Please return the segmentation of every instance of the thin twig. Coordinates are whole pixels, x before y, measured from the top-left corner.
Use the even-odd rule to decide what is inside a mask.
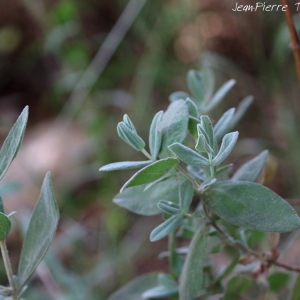
[[[297,72],[299,81],[300,83],[300,46],[298,36],[295,27],[291,10],[288,0],[281,0],[283,6],[286,6],[286,10],[284,12],[291,38],[291,48],[293,52],[296,63]]]

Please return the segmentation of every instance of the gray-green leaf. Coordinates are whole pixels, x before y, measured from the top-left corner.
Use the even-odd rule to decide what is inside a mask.
[[[153,242],[161,239],[167,235],[175,230],[181,222],[183,218],[184,217],[180,214],[179,214],[171,217],[157,227],[151,232],[150,237],[150,241],[152,241]]]
[[[178,291],[178,287],[172,287],[170,288],[162,286],[158,286],[154,288],[148,290],[142,294],[142,299],[159,299],[164,298],[176,294]]]
[[[194,300],[199,293],[203,288],[203,268],[205,261],[206,256],[206,252],[207,236],[210,228],[205,226],[200,228],[193,238],[191,243],[187,257],[185,261],[183,269],[180,280],[179,292],[180,300]]]
[[[217,141],[220,141],[223,137],[229,130],[229,127],[235,111],[235,108],[232,108],[226,111],[215,125],[214,128],[214,135]]]
[[[154,161],[149,160],[147,161],[131,161],[119,162],[108,164],[100,168],[99,171],[107,171],[124,170],[138,168],[144,167],[152,163]]]
[[[19,117],[6,138],[0,151],[0,180],[2,179],[9,167],[13,160],[16,156],[22,143],[23,138],[26,127],[28,116],[28,106],[26,106]]]
[[[159,200],[158,206],[162,211],[166,213],[171,215],[175,215],[181,212],[180,208],[178,204],[170,201],[162,200],[160,202]]]
[[[205,94],[205,89],[202,76],[200,71],[192,70],[190,70],[187,75],[187,80],[189,89],[194,97],[194,98],[200,102],[202,102],[204,98]]]
[[[166,181],[159,182],[155,185],[145,190],[146,185],[137,186],[129,188],[115,196],[113,202],[120,206],[138,214],[143,215],[153,215],[161,213],[161,212],[157,205],[160,200],[162,199],[173,202],[178,202],[178,190],[179,182],[173,177],[170,178],[165,180]]]
[[[159,123],[161,122],[163,115],[163,111],[159,111],[154,117],[151,124],[150,128],[149,139],[149,146],[152,157],[156,159],[158,155],[161,146],[162,138],[162,134],[160,130],[159,132]]]
[[[203,182],[202,183],[198,188],[198,191],[201,193],[208,187],[212,185],[215,181],[216,182],[217,179],[215,178],[208,178]]]
[[[291,206],[279,196],[272,191],[265,187],[255,183],[240,181],[221,181],[214,184],[201,196],[206,205],[218,216],[235,225],[248,229],[269,232],[288,232],[296,229],[300,227],[300,220],[297,214]]]
[[[268,151],[266,150],[260,153],[260,154],[244,164],[238,169],[234,175],[233,174],[232,180],[241,181],[246,181],[255,182],[255,181],[259,175],[263,168],[266,161],[268,155]]]
[[[178,160],[174,158],[167,158],[155,162],[145,167],[133,175],[124,185],[121,190],[121,193],[125,188],[130,187],[146,184],[154,181],[160,178],[168,172],[175,166],[178,164]]]
[[[10,231],[11,226],[11,222],[10,220],[4,213],[0,212],[0,241],[5,240]]]
[[[50,173],[48,172],[45,177],[41,190],[41,194],[32,214],[24,241],[21,253],[18,271],[19,287],[20,289],[26,283],[34,272],[40,262],[43,258],[47,251],[55,234],[59,218],[59,211],[54,195],[51,180]]]
[[[138,151],[140,151],[145,147],[145,143],[142,139],[142,138],[138,136],[135,130],[133,130],[127,125],[123,122],[119,122],[117,126],[117,130],[118,134],[120,137],[121,138],[132,147]]]
[[[223,162],[231,152],[235,145],[238,138],[239,133],[237,132],[234,132],[226,134],[222,140],[222,143],[219,151],[215,158],[213,160],[213,165],[216,166],[217,166]]]
[[[189,97],[191,96],[187,93],[182,91],[176,91],[178,92],[173,92],[169,97],[170,102],[172,102],[180,100],[184,100]]]
[[[209,161],[208,159],[189,148],[179,143],[175,143],[171,145],[170,144],[169,148],[180,160],[189,165],[196,166],[207,166],[209,165]]]
[[[184,100],[179,100],[170,104],[166,112],[164,113],[163,118],[159,126],[159,128],[162,134],[162,141],[161,150],[159,154],[160,158],[165,158],[171,156],[171,152],[168,148],[168,146],[176,142],[182,143],[184,140],[187,132],[188,124],[189,117],[188,108]]]
[[[185,212],[187,212],[188,211],[193,198],[194,192],[193,185],[189,179],[186,180],[180,184],[179,189],[179,201],[181,209]]]

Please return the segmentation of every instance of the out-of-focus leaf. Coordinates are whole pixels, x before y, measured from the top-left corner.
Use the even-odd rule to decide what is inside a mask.
[[[290,275],[286,273],[281,272],[277,272],[268,276],[268,279],[270,290],[274,292],[278,291],[283,288],[288,284],[290,279]]]
[[[232,180],[242,181],[246,181],[255,182],[255,181],[259,175],[263,168],[266,161],[268,155],[268,151],[266,150],[262,152],[257,156],[241,166],[232,177]]]
[[[171,145],[170,144],[169,148],[180,160],[189,165],[194,166],[207,166],[209,165],[209,161],[208,159],[189,148],[179,143],[175,143]]]
[[[24,241],[21,253],[18,271],[19,287],[22,287],[29,279],[46,253],[55,234],[59,218],[59,210],[54,195],[49,171],[45,177],[41,190],[41,193],[30,220]]]
[[[179,181],[173,177],[171,177],[145,190],[146,185],[137,186],[126,189],[124,192],[117,194],[113,200],[113,202],[120,206],[138,214],[143,215],[153,215],[161,213],[161,212],[157,205],[160,200],[162,199],[173,202],[178,202],[178,191]]]
[[[232,277],[228,283],[226,288],[226,292],[223,299],[226,300],[236,300],[240,299],[239,295],[249,289],[251,285],[251,279],[247,277],[243,276],[243,277],[234,276],[236,277]]]
[[[208,112],[215,108],[224,98],[234,85],[235,85],[236,81],[232,79],[223,84],[217,91],[212,98],[208,103],[205,108],[205,111]]]
[[[194,192],[193,185],[190,180],[186,179],[188,180],[183,181],[179,187],[179,201],[181,209],[185,212],[187,212],[188,211],[193,198]]]
[[[162,134],[160,130],[159,132],[159,124],[162,119],[163,115],[163,111],[159,111],[154,117],[151,124],[150,128],[149,139],[149,144],[150,152],[153,158],[156,159],[158,155],[161,146],[162,138]]]
[[[229,130],[229,126],[234,114],[235,110],[235,108],[232,108],[226,111],[215,125],[214,128],[214,135],[217,141],[220,141],[223,137]]]
[[[19,117],[6,138],[0,151],[0,180],[2,179],[9,167],[13,160],[16,156],[22,143],[23,138],[26,127],[28,116],[28,106],[26,106]]]
[[[178,160],[174,158],[167,158],[155,162],[145,167],[133,175],[124,185],[121,190],[121,192],[126,188],[149,183],[154,181],[160,178],[166,174],[168,172],[175,166],[178,164]]]
[[[164,200],[160,200],[162,201],[159,201],[158,206],[162,211],[170,215],[175,215],[181,212],[181,210],[178,204],[176,204],[176,203]]]
[[[214,183],[214,181],[215,183],[217,179],[215,178],[207,178],[204,182],[203,181],[199,187],[198,186],[198,191],[201,193],[208,187]]]
[[[123,299],[138,300],[143,300],[142,294],[146,291],[157,286],[157,273],[150,273],[138,277],[128,283],[112,294],[108,299],[109,300],[119,300]]]
[[[178,287],[176,281],[168,274],[160,273],[158,276],[158,283],[163,286],[170,288]]]
[[[0,239],[1,241],[5,240],[5,239],[9,233],[10,232],[11,224],[10,220],[4,213],[0,212]]]
[[[152,241],[153,242],[161,239],[176,229],[182,220],[183,218],[184,217],[180,214],[176,215],[175,215],[168,219],[164,222],[158,226],[151,232],[150,237],[150,241]]]
[[[291,300],[296,300],[300,299],[300,274],[299,276],[298,274],[297,279],[294,286],[292,295]]]
[[[100,168],[99,171],[107,171],[124,170],[137,168],[144,167],[152,163],[154,161],[149,160],[147,161],[131,161],[119,162],[108,164]]]
[[[272,191],[265,187],[255,183],[240,181],[221,181],[215,183],[207,190],[203,193],[202,198],[206,205],[217,215],[230,223],[249,229],[270,232],[286,232],[294,230],[300,227],[300,220],[297,214],[292,207],[279,196]]]
[[[169,96],[169,97],[170,102],[173,102],[179,100],[184,100],[189,97],[191,96],[187,93],[182,91],[178,91],[173,93]]]
[[[5,213],[3,202],[2,197],[0,197],[0,213],[6,214]]]
[[[201,102],[204,100],[205,92],[205,88],[201,72],[194,70],[190,70],[187,75],[187,80],[189,89],[191,92],[194,98],[200,102]]]
[[[182,273],[180,280],[180,285],[179,290],[180,300],[193,300],[199,293],[203,288],[203,269],[204,263],[206,256],[206,250],[207,236],[210,228],[205,226],[200,228],[193,238],[191,243],[187,257],[183,268]]]
[[[175,287],[169,288],[162,286],[157,286],[157,287],[150,289],[143,293],[142,298],[143,299],[159,299],[167,297],[175,294],[178,292],[178,288],[177,286]]]
[[[188,106],[189,111],[190,115],[196,118],[198,118],[198,109],[196,104],[189,98],[188,98],[185,100]]]
[[[159,126],[159,130],[161,131],[162,135],[162,143],[161,150],[158,157],[165,158],[171,156],[171,152],[168,148],[168,146],[176,142],[182,143],[184,140],[187,132],[188,124],[189,117],[188,108],[184,100],[179,100],[170,104],[166,112],[164,113],[163,118]]]

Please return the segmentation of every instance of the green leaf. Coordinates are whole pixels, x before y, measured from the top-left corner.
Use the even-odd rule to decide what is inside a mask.
[[[140,151],[145,148],[145,143],[137,134],[135,130],[133,130],[123,122],[119,122],[117,127],[117,131],[120,138],[121,138],[132,147],[138,151]]]
[[[237,80],[232,79],[223,84],[217,91],[207,105],[206,104],[205,111],[208,112],[215,108],[224,98],[234,85],[235,85],[236,81]]]
[[[292,295],[291,300],[299,300],[300,298],[300,275],[298,275],[297,278],[296,282],[295,282]]]
[[[235,108],[232,108],[226,111],[215,125],[214,128],[214,135],[217,141],[220,141],[223,137],[229,130],[231,121],[233,117],[235,110]]]
[[[2,197],[0,197],[0,213],[6,214],[5,213],[3,202]]]
[[[209,165],[209,161],[208,159],[189,148],[179,143],[175,143],[171,145],[170,144],[169,148],[180,160],[189,165],[194,166],[207,166]]]
[[[127,114],[126,113],[123,117],[123,121],[131,130],[137,134],[136,128],[135,127]]]
[[[155,185],[145,190],[146,185],[144,185],[133,187],[127,189],[123,192],[118,194],[113,200],[113,202],[120,206],[138,214],[148,216],[157,214],[161,213],[158,207],[158,202],[162,199],[173,202],[178,202],[178,190],[179,182],[176,178],[172,177],[164,181],[159,182]]]
[[[176,142],[182,143],[184,140],[187,132],[188,124],[189,117],[188,108],[184,100],[178,100],[178,101],[171,103],[166,112],[164,113],[163,118],[159,126],[160,130],[162,134],[162,143],[161,150],[159,154],[160,158],[165,158],[171,156],[171,152],[168,148],[168,146]]]
[[[170,215],[175,215],[181,212],[179,205],[173,202],[164,200],[160,200],[162,201],[159,201],[158,206],[162,211]]]
[[[225,296],[221,299],[228,300],[236,300],[240,299],[239,295],[244,292],[248,290],[251,286],[251,279],[245,276],[235,276],[231,278],[227,284]]]
[[[289,282],[290,278],[290,275],[286,273],[281,272],[277,272],[268,276],[268,279],[270,290],[274,292],[278,291],[283,288],[286,287]]]
[[[203,169],[198,167],[199,168],[189,165],[187,166],[187,170],[192,176],[201,181],[205,181],[207,177],[206,178],[206,174],[204,170]]]
[[[222,140],[222,143],[219,151],[217,155],[213,160],[213,165],[216,166],[217,166],[223,162],[231,152],[235,145],[237,141],[239,133],[237,132],[234,132],[226,134]]]
[[[174,158],[167,158],[155,162],[145,167],[133,175],[124,185],[121,190],[121,192],[126,188],[144,184],[152,182],[160,178],[168,172],[175,166],[178,164],[178,160]]]
[[[196,118],[198,118],[198,109],[196,104],[189,98],[188,98],[184,101],[186,101],[186,103],[188,106],[189,111],[190,115]]]
[[[200,117],[201,123],[197,126],[201,126],[206,134],[207,134],[207,141],[212,148],[214,144],[214,133],[213,129],[212,122],[208,116],[204,115]]]
[[[204,98],[205,94],[205,88],[201,74],[201,72],[194,70],[190,70],[187,75],[187,80],[189,89],[194,97],[194,98],[200,102],[202,102]]]
[[[171,217],[157,227],[153,230],[152,231],[150,235],[150,241],[152,241],[153,242],[161,239],[167,235],[175,230],[181,222],[183,218],[184,217],[180,214],[179,214]]]
[[[213,184],[202,196],[202,198],[206,205],[218,216],[235,225],[248,229],[270,232],[286,232],[294,230],[300,227],[300,220],[297,214],[292,207],[279,196],[272,191],[265,187],[255,183],[239,181],[221,181]]]
[[[123,299],[138,300],[142,300],[142,294],[146,291],[157,286],[157,273],[150,273],[138,277],[128,283],[112,294],[108,299],[109,300],[119,300]]]
[[[183,269],[180,280],[180,284],[179,289],[180,300],[194,300],[199,293],[203,288],[203,278],[204,280],[203,272],[203,268],[205,261],[206,256],[206,252],[207,236],[210,228],[205,226],[200,228],[193,238],[190,246],[189,250]]]
[[[156,159],[158,155],[161,146],[162,138],[162,134],[159,130],[159,125],[162,119],[163,115],[163,111],[159,111],[154,117],[151,124],[150,128],[149,139],[149,146],[152,157]]]
[[[23,138],[26,127],[28,116],[28,106],[26,106],[19,117],[6,138],[0,151],[0,180],[2,179],[9,167],[13,160],[16,156],[22,143]]]
[[[59,211],[54,195],[51,180],[50,173],[48,172],[45,177],[41,190],[41,194],[32,214],[23,244],[20,259],[18,272],[19,288],[23,286],[29,279],[46,253],[55,234],[59,218]]]
[[[142,299],[159,299],[167,297],[175,294],[178,292],[178,288],[177,286],[175,287],[169,288],[162,286],[158,286],[154,288],[148,290],[142,294]]]
[[[207,178],[204,182],[203,181],[199,187],[198,186],[198,191],[201,193],[205,191],[207,187],[211,186],[214,182],[216,182],[217,179],[215,178]]]
[[[107,171],[124,170],[137,168],[144,167],[152,163],[154,161],[149,160],[147,161],[133,161],[119,162],[108,164],[100,168],[99,171]]]
[[[158,283],[162,286],[170,288],[175,288],[179,289],[178,288],[176,281],[168,274],[160,273],[158,276]]]
[[[193,185],[189,179],[186,180],[180,184],[179,189],[179,201],[181,209],[185,212],[187,212],[188,211],[193,198],[194,192]]]
[[[187,93],[182,91],[178,91],[173,93],[169,96],[170,103],[171,102],[172,102],[180,100],[184,100],[189,97],[191,96]]]
[[[252,96],[246,96],[248,97],[244,98],[238,106],[236,110],[235,114],[232,119],[229,126],[228,131],[232,130],[234,128],[244,115],[246,111],[247,111],[249,107],[252,103],[254,99],[254,97]]]
[[[11,228],[11,222],[10,220],[4,213],[0,212],[0,241],[5,240],[5,239],[9,233]]]
[[[268,155],[268,151],[266,150],[262,152],[257,156],[241,166],[232,177],[232,180],[242,181],[246,181],[255,182],[255,181],[261,172],[263,168]]]
[[[155,185],[159,182],[163,181],[173,176],[171,173],[168,173],[166,174],[160,178],[146,185],[145,189],[143,190],[145,191],[151,187]]]

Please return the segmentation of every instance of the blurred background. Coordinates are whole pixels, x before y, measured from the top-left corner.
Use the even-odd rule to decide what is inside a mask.
[[[165,271],[168,267],[167,260],[157,258],[159,252],[166,249],[166,241],[149,243],[149,233],[160,221],[160,217],[141,217],[128,212],[112,203],[112,199],[131,173],[125,172],[99,173],[101,165],[117,161],[142,159],[141,154],[134,151],[117,136],[116,126],[125,113],[129,115],[142,137],[146,140],[153,115],[158,111],[167,109],[169,93],[179,90],[187,91],[186,74],[189,69],[197,69],[208,63],[215,72],[218,87],[228,79],[235,78],[238,82],[218,110],[213,111],[212,118],[217,121],[224,110],[238,105],[245,96],[253,95],[255,100],[237,129],[241,134],[231,159],[238,165],[264,149],[269,149],[268,171],[271,179],[267,185],[284,198],[300,199],[300,184],[299,89],[293,56],[289,47],[290,39],[283,12],[234,12],[235,3],[230,0],[109,0],[85,0],[1,0],[0,5],[0,137],[3,141],[23,108],[29,104],[29,122],[21,150],[0,185],[0,191],[7,211],[18,211],[13,220],[13,229],[7,241],[14,268],[16,272],[23,237],[29,217],[36,202],[45,172],[51,171],[56,197],[60,208],[61,218],[57,235],[44,262],[40,265],[24,297],[32,299],[107,299],[108,295],[137,275],[156,270]],[[6,284],[6,277],[2,266],[0,272],[1,283]],[[295,12],[295,21],[300,30],[300,16]],[[280,4],[279,0],[271,0],[269,4]],[[254,4],[245,0],[239,4]]]

